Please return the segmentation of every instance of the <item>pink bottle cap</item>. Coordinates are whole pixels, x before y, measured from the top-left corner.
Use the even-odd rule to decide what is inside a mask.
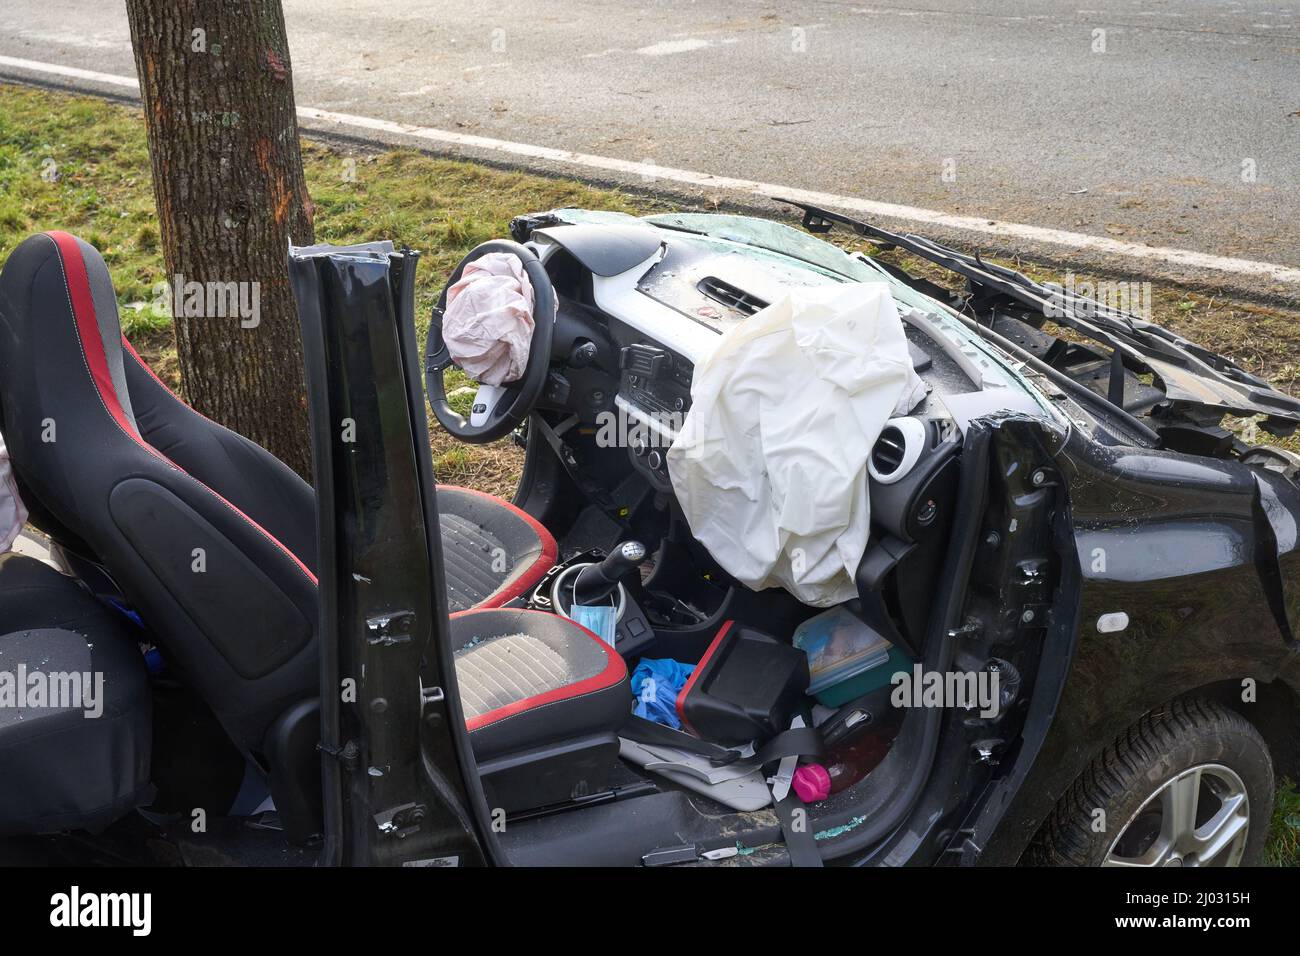
[[[800,799],[805,803],[813,803],[824,799],[830,794],[831,780],[829,773],[824,767],[818,764],[810,764],[797,767],[793,776],[792,787]]]

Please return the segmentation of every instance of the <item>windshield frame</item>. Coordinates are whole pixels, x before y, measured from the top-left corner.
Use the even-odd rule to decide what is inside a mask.
[[[716,213],[665,213],[641,217],[641,221],[662,228],[685,232],[761,249],[803,262],[854,281],[876,281],[878,271],[837,246],[783,222],[736,214]],[[770,233],[774,241],[763,241],[762,233]],[[708,228],[716,222],[718,228]],[[789,242],[775,241],[779,238]]]

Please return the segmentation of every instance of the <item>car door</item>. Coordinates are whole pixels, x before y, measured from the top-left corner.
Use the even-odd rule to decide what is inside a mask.
[[[447,639],[448,622],[433,473],[413,325],[416,252],[377,243],[351,247],[314,247],[290,251],[291,275],[302,323],[312,436],[320,554],[324,863],[348,865],[480,865],[497,860],[489,817],[463,721]]]

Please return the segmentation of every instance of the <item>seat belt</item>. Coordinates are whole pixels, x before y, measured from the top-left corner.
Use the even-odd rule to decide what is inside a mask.
[[[606,489],[583,472],[572,449],[560,436],[579,422],[578,415],[573,415],[561,422],[558,428],[552,428],[542,415],[534,413],[530,418],[530,427],[536,426],[552,449],[568,475],[585,497],[596,504],[603,512],[621,527],[628,528],[628,523],[620,508]]]
[[[714,744],[635,715],[631,715],[628,721],[619,731],[619,736],[638,743],[671,747],[707,757],[716,766],[726,766],[737,762],[750,763],[760,766],[789,757],[818,756],[823,752],[821,735],[815,728],[802,727],[789,729],[774,736],[751,756],[746,756],[739,750]]]
[[[808,815],[797,795],[791,793],[793,776],[799,755],[783,755],[773,776],[768,782],[772,795],[773,805],[780,823],[791,866],[796,867],[822,867],[823,862],[816,845],[815,835],[808,828]],[[802,739],[802,735],[810,731],[817,737],[817,754],[821,753],[820,736],[815,730],[806,727],[802,716],[797,715],[792,719],[791,727],[777,738],[799,735],[796,739]]]
[[[799,757],[819,757],[823,751],[821,733],[814,728],[802,726],[802,718],[794,718],[797,724],[773,737],[748,758],[738,750],[714,744],[632,714],[628,721],[619,732],[620,736],[639,743],[671,747],[708,757],[715,766],[724,766],[739,762],[761,767],[773,762],[780,762],[772,787],[773,804],[792,867],[820,867],[824,864],[816,845],[815,835],[808,828],[808,817],[801,801],[790,791],[789,778]]]
[[[824,865],[813,834],[808,827],[809,819],[801,801],[795,795],[789,794],[783,799],[773,803],[781,828],[783,838],[792,867],[806,867],[819,868]],[[795,809],[802,811],[796,816]]]

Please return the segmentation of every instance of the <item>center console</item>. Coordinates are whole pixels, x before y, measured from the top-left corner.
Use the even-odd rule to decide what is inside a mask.
[[[628,451],[633,466],[647,478],[656,490],[666,492],[672,490],[665,456],[690,407],[690,390],[694,367],[690,361],[653,342],[642,340],[625,345],[620,351],[620,386],[615,402],[620,414],[628,419]]]
[[[606,552],[596,549],[581,553],[551,568],[527,596],[526,605],[532,608],[568,617],[573,598],[574,581],[582,569],[606,559]],[[654,631],[638,603],[621,583],[608,600],[616,609],[617,616],[615,648],[624,658],[633,658],[654,639]]]

